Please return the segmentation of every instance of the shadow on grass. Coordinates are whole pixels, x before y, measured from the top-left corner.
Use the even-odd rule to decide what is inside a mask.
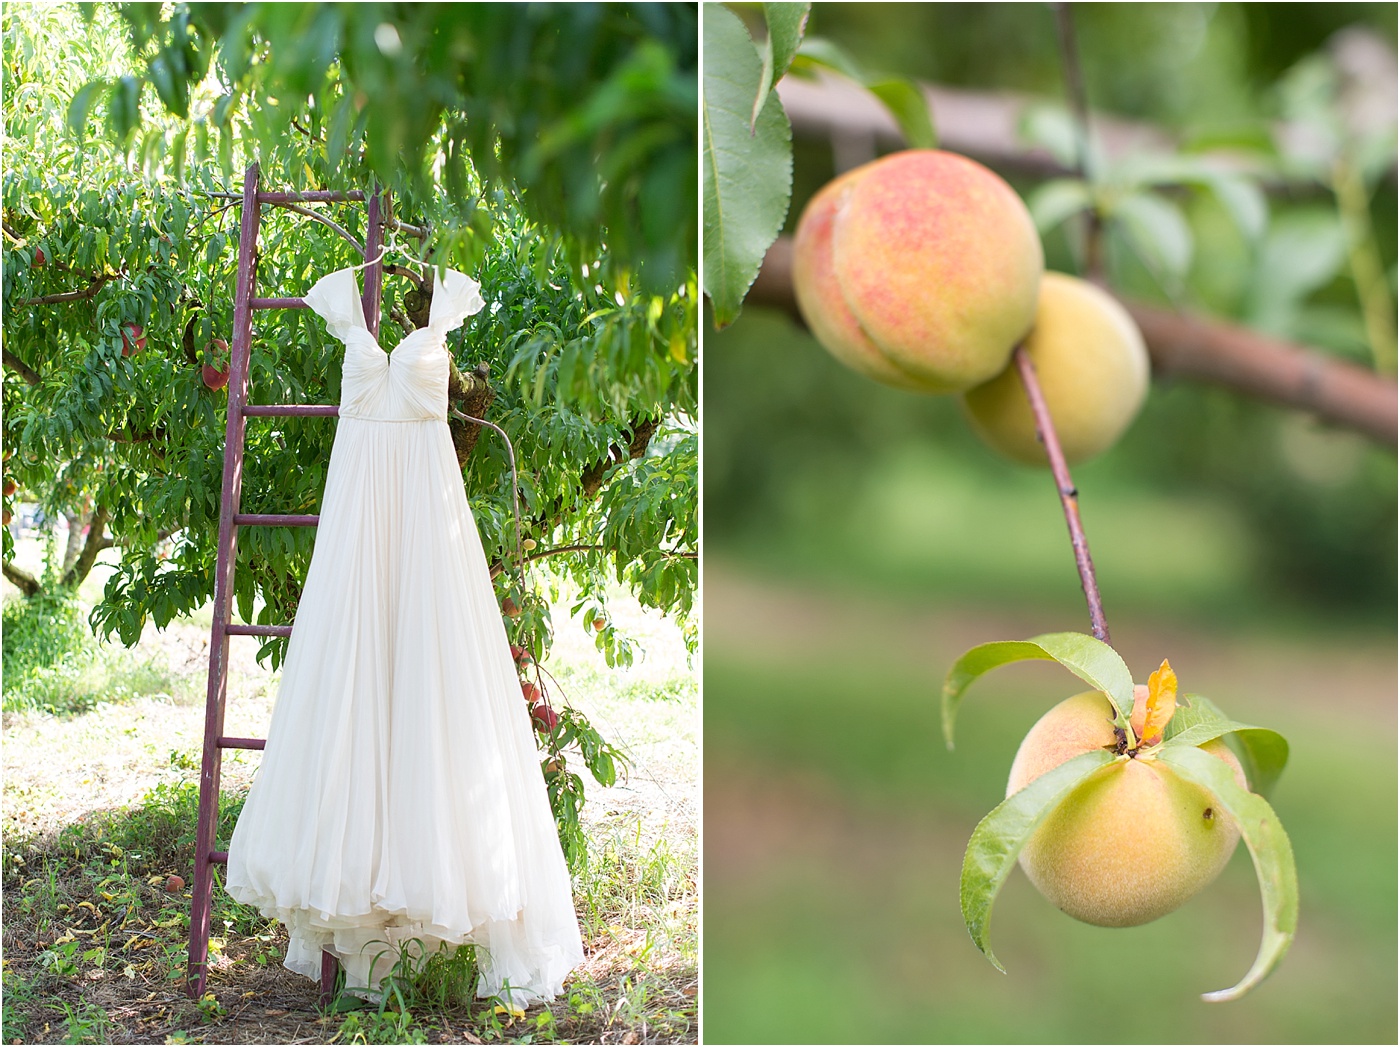
[[[472,996],[463,956],[441,954],[413,970],[403,966],[382,1006],[343,996],[325,1011],[318,1007],[318,985],[281,967],[287,941],[281,926],[215,888],[208,993],[194,1001],[184,994],[198,786],[186,781],[160,784],[130,809],[95,811],[53,833],[4,840],[4,1041],[36,1043],[329,1043],[548,1042],[694,1042],[697,1025],[694,856],[672,856],[663,844],[633,848],[642,837],[619,826],[590,838],[590,863],[575,885],[588,958],[558,1001],[517,1014]],[[228,839],[245,795],[225,794],[220,805],[220,839]]]

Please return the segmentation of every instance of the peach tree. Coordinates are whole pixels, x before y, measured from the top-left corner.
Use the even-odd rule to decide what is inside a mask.
[[[489,307],[453,337],[453,406],[503,427],[515,447],[518,489],[499,435],[453,420],[457,454],[523,673],[535,691],[548,780],[569,860],[582,859],[577,814],[584,783],[558,754],[576,751],[598,782],[612,783],[621,756],[576,710],[548,702],[555,685],[538,667],[552,640],[548,595],[554,578],[572,578],[587,630],[609,663],[629,663],[633,646],[605,612],[610,584],[623,584],[645,605],[680,618],[693,647],[692,601],[697,581],[696,285],[693,208],[678,207],[694,170],[694,123],[674,119],[694,85],[694,50],[683,15],[607,8],[590,36],[574,10],[466,13],[437,8],[407,10],[399,25],[405,44],[454,39],[432,70],[438,103],[426,125],[401,128],[387,153],[379,105],[388,90],[426,90],[379,50],[368,12],[280,5],[178,5],[163,12],[98,6],[86,25],[75,8],[12,8],[5,11],[4,338],[5,517],[22,501],[69,523],[69,544],[39,577],[15,564],[13,534],[4,532],[4,574],[27,595],[73,589],[108,547],[120,555],[90,620],[98,633],[128,644],[201,606],[212,596],[238,222],[234,173],[258,159],[264,184],[292,189],[386,187],[399,225],[385,286],[383,332],[392,341],[423,323],[429,300],[407,257],[430,258],[476,274]],[[248,426],[244,512],[315,512],[335,427],[324,419],[251,420]],[[332,205],[312,215],[267,207],[259,245],[259,292],[297,296],[327,271],[353,263],[366,229],[363,205]],[[335,403],[339,395],[339,347],[309,312],[286,310],[255,316],[251,403]],[[252,528],[240,535],[234,599],[244,621],[291,621],[315,536],[308,529]],[[495,47],[505,34],[517,43],[519,68],[500,66],[491,84],[452,79],[461,46]],[[526,129],[499,118],[534,91],[542,124]],[[571,60],[544,81],[523,75],[529,62],[552,60],[567,39]],[[308,55],[305,18],[336,19],[335,32]],[[293,86],[310,103],[303,113],[266,104]],[[527,148],[543,135],[558,153],[548,163]],[[272,639],[258,654],[278,665],[286,642]],[[526,563],[517,562],[516,495]]]
[[[828,42],[804,40],[809,4],[765,4],[760,45],[734,14],[716,5],[706,11],[705,124],[706,286],[717,327],[733,321],[786,217],[791,184],[791,132],[773,84],[784,75],[824,67],[867,84],[889,108],[911,147],[843,172],[810,198],[791,241],[791,282],[797,310],[816,339],[839,361],[868,378],[917,393],[958,396],[973,430],[1003,456],[1051,470],[1061,500],[1089,610],[1092,634],[1060,633],[976,646],[953,664],[943,691],[943,726],[950,749],[958,705],[971,682],[998,666],[1024,660],[1057,661],[1092,687],[1050,709],[1026,736],[1010,770],[1005,800],[975,828],[966,852],[959,891],[963,916],[975,945],[1000,969],[988,943],[992,901],[1018,861],[1043,896],[1074,918],[1111,928],[1141,924],[1167,914],[1215,879],[1242,837],[1254,860],[1264,903],[1264,937],[1255,963],[1235,987],[1206,995],[1209,1000],[1236,1000],[1263,979],[1285,954],[1297,927],[1298,888],[1291,845],[1266,797],[1287,761],[1288,744],[1272,730],[1233,721],[1205,696],[1178,694],[1176,676],[1165,659],[1141,686],[1112,646],[1068,465],[1108,450],[1129,426],[1146,397],[1150,367],[1143,337],[1128,309],[1103,289],[1095,257],[1107,217],[1141,240],[1167,281],[1181,277],[1181,241],[1167,201],[1149,180],[1114,199],[1115,214],[1094,213],[1086,255],[1089,280],[1045,271],[1040,231],[1093,204],[1086,155],[1079,155],[1081,180],[1050,184],[1033,213],[1001,178],[971,159],[939,150],[923,94],[896,81],[871,80]],[[1197,175],[1243,226],[1258,226],[1263,197],[1251,181],[1182,163],[1176,175]]]

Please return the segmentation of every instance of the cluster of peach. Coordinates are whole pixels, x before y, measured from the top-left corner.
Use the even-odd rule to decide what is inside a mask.
[[[1032,360],[1067,461],[1074,464],[1106,450],[1122,435],[1142,405],[1148,388],[1149,362],[1141,335],[1125,309],[1103,289],[1076,277],[1044,271],[1043,251],[1034,223],[1020,197],[997,175],[966,157],[934,149],[898,152],[845,173],[822,189],[807,205],[796,234],[793,278],[799,307],[812,332],[834,356],[857,371],[892,386],[932,394],[959,394],[973,428],[991,447],[1016,460],[1038,465],[1048,462],[1011,355],[1023,343]]]

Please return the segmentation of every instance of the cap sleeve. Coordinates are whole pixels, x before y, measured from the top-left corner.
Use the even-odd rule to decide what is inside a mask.
[[[345,269],[328,274],[320,279],[305,295],[306,305],[323,318],[332,335],[343,342],[349,340],[352,331],[366,330],[361,304],[354,281],[354,269]]]
[[[431,307],[429,326],[443,333],[456,329],[468,317],[481,310],[485,304],[480,294],[480,283],[461,273],[450,269],[443,271],[436,281]]]

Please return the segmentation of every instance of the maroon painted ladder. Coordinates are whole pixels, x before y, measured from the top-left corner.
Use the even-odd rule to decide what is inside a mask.
[[[240,513],[245,426],[248,417],[285,416],[337,416],[336,405],[254,405],[248,403],[248,379],[254,309],[307,308],[303,298],[254,298],[261,205],[365,201],[366,194],[358,191],[268,192],[259,191],[259,168],[255,162],[245,172],[228,393],[228,405],[208,682],[190,932],[187,992],[196,999],[204,994],[207,980],[214,865],[226,862],[228,852],[216,850],[222,752],[226,749],[264,749],[265,740],[224,736],[229,636],[291,636],[292,626],[235,624],[230,621],[238,528],[248,526],[316,526],[318,516]],[[383,269],[379,256],[384,222],[379,194],[371,194],[367,202],[368,217],[363,257],[377,260],[366,268],[362,301],[367,326],[372,334],[378,334]],[[328,953],[322,953],[322,1003],[329,1001],[336,972],[336,960]]]

